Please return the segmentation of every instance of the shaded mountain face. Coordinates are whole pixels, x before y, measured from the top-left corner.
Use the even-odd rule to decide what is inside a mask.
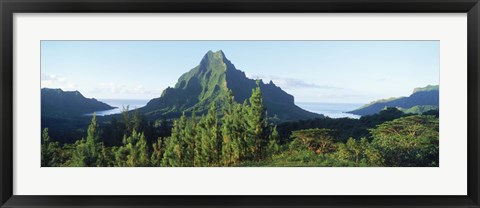
[[[374,114],[379,112],[387,107],[395,107],[407,113],[422,113],[431,110],[437,110],[439,106],[439,85],[429,85],[422,88],[415,88],[412,94],[408,97],[392,98],[383,100],[375,101],[360,108],[349,112],[348,113],[359,115],[369,115]]]
[[[219,104],[222,110],[222,105],[226,100],[228,94],[228,90],[232,90],[236,103],[242,103],[251,96],[253,90],[257,85],[255,80],[247,78],[244,72],[237,70],[233,64],[228,60],[222,51],[215,52],[209,51],[201,60],[200,64],[181,76],[176,84],[173,88],[170,87],[164,90],[160,98],[152,99],[145,107],[138,109],[148,117],[163,117],[172,118],[180,116],[184,112],[189,112],[194,111],[200,114],[206,112],[212,102]],[[269,116],[275,116],[282,121],[287,120],[295,120],[322,117],[322,115],[312,113],[302,109],[294,104],[294,97],[283,90],[271,82],[267,84],[260,81],[259,85],[263,96],[263,100]]]
[[[114,107],[108,105],[93,98],[85,98],[80,92],[76,91],[64,91],[59,89],[41,88],[41,112],[42,116],[75,116],[93,112],[96,111],[100,111],[114,109]]]

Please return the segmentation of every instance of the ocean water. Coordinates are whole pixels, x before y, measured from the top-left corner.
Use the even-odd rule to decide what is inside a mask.
[[[311,112],[322,114],[328,117],[333,118],[354,118],[356,119],[361,118],[359,117],[361,116],[348,113],[344,113],[349,111],[354,110],[364,105],[365,104],[349,103],[315,103],[300,102],[296,103],[296,105],[302,108]]]
[[[344,113],[358,108],[364,104],[340,103],[317,103],[297,102],[296,105],[306,110],[317,113],[322,114],[331,118],[344,118],[344,117],[357,119],[361,117],[353,114]],[[137,109],[146,105],[149,100],[120,99],[97,99],[100,101],[110,105],[117,108],[109,110],[101,111],[97,111],[96,114],[98,116],[103,116],[107,115],[118,114],[122,112],[123,106],[129,106],[129,110]],[[91,116],[94,112],[85,115]]]
[[[113,107],[117,107],[115,109],[100,111],[92,112],[84,115],[90,116],[94,114],[92,113],[96,113],[97,116],[103,116],[107,115],[118,114],[122,112],[123,108],[128,106],[130,111],[131,110],[136,109],[145,106],[148,102],[150,100],[144,100],[124,99],[98,99],[98,100],[107,104]]]

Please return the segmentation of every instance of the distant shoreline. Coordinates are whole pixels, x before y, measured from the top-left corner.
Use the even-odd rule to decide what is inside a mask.
[[[352,118],[357,119],[361,117],[361,116],[353,114],[347,113],[346,112],[357,109],[357,108],[362,106],[365,104],[355,103],[332,103],[310,102],[297,102],[296,105],[297,105],[303,109],[316,113],[322,114],[328,117],[333,118]]]
[[[97,116],[105,116],[109,115],[118,114],[122,112],[123,111],[123,107],[127,107],[128,105],[129,110],[132,110],[137,109],[146,105],[149,101],[150,100],[142,99],[98,99],[98,100],[107,104],[113,107],[114,107],[114,109],[102,111],[98,111],[85,114],[83,115],[88,116],[92,116],[95,112]]]

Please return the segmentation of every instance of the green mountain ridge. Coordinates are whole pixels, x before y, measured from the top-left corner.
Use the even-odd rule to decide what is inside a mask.
[[[439,85],[428,85],[425,87],[420,87],[414,88],[412,94],[407,97],[396,97],[374,101],[348,113],[364,116],[365,115],[371,115],[377,113],[386,108],[391,107],[395,107],[402,111],[406,113],[410,113],[419,114],[431,110],[439,110]]]
[[[404,113],[413,114],[419,114],[432,110],[439,110],[439,108],[438,106],[428,105],[418,105],[410,108],[404,109],[402,108],[398,109],[404,112]]]
[[[41,91],[41,112],[42,116],[78,116],[83,114],[90,113],[96,111],[100,111],[114,109],[114,107],[99,101],[93,98],[86,98],[78,91],[64,91],[60,89],[42,88]]]
[[[256,80],[247,78],[244,72],[236,69],[234,65],[227,59],[222,50],[216,52],[208,51],[197,66],[180,76],[174,87],[169,87],[163,91],[161,96],[148,102],[147,105],[139,110],[147,116],[157,118],[162,117],[173,118],[178,117],[184,112],[189,112],[194,111],[198,113],[202,113],[206,112],[210,104],[214,102],[221,106],[225,101],[229,90],[232,90],[236,102],[242,103],[251,96],[252,91],[257,85]],[[266,84],[260,80],[258,84],[262,92],[264,104],[267,110],[269,116],[278,118],[281,121],[306,119],[310,118],[323,117],[322,115],[306,111],[295,105],[293,96],[287,93],[277,86],[272,82]]]
[[[428,85],[425,87],[420,87],[414,88],[413,93],[428,91],[439,91],[439,85]]]

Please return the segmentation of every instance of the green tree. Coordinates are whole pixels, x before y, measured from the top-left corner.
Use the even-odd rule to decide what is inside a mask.
[[[143,132],[140,137],[140,139],[136,144],[136,148],[138,151],[139,156],[138,154],[139,159],[138,164],[137,166],[146,167],[150,165],[150,160],[146,138]]]
[[[72,154],[72,159],[71,166],[91,167],[100,166],[101,161],[104,159],[102,153],[103,143],[99,143],[99,135],[96,118],[95,112],[90,123],[87,130],[87,138],[85,141],[83,138],[75,143],[75,149]]]
[[[157,167],[161,167],[162,165],[162,159],[164,152],[164,143],[163,145],[164,138],[159,137],[156,142],[153,143],[152,146],[151,162],[152,166]]]
[[[56,142],[52,141],[48,133],[48,128],[44,128],[42,135],[41,154],[41,166],[44,167],[52,167],[61,166],[62,163],[60,154],[61,150],[61,149],[58,142]]]
[[[185,134],[184,131],[186,123],[186,118],[184,114],[183,114],[180,119],[174,121],[174,124],[172,130],[171,136],[167,139],[166,144],[165,152],[162,161],[162,165],[169,167],[178,167],[183,165],[182,161],[184,154],[184,143],[183,139]]]
[[[249,138],[247,143],[252,147],[251,149],[254,160],[259,160],[263,158],[265,154],[266,147],[268,143],[268,136],[267,132],[268,126],[268,122],[265,110],[263,104],[263,100],[261,92],[259,85],[259,81],[257,79],[257,87],[252,90],[252,94],[249,100],[250,102],[250,107],[248,111],[247,121],[248,125]],[[250,145],[253,143],[253,146]]]
[[[184,143],[183,149],[184,154],[183,161],[183,166],[187,166],[189,167],[194,166],[195,162],[195,158],[196,138],[196,124],[195,111],[192,111],[192,113],[191,118],[186,121],[185,125],[184,138],[183,137]]]
[[[111,148],[106,147],[102,145],[100,149],[100,156],[98,160],[97,161],[97,166],[102,167],[114,167],[116,163],[115,162],[115,156],[114,152],[112,152]]]
[[[224,166],[228,166],[235,163],[238,158],[238,136],[236,130],[237,130],[234,119],[235,119],[234,111],[235,109],[235,103],[233,93],[230,89],[228,92],[227,101],[223,113],[221,130],[222,140],[223,145],[222,146],[222,161]]]
[[[381,155],[378,150],[377,150],[370,144],[366,138],[362,138],[359,142],[352,138],[349,138],[346,143],[342,143],[338,144],[337,156],[341,159],[355,162],[355,166],[383,166],[383,159]]]
[[[218,120],[216,110],[216,106],[213,101],[202,124],[200,127],[200,135],[201,151],[202,163],[206,166],[215,166],[219,163],[220,155],[218,147],[219,137]]]
[[[273,126],[270,134],[269,137],[268,151],[267,151],[269,156],[270,156],[278,152],[279,151],[279,147],[278,143],[279,139],[279,135],[277,129],[277,125]]]
[[[80,140],[77,140],[74,145],[75,148],[72,153],[72,157],[69,163],[69,166],[78,167],[83,167],[87,166],[86,161],[87,150],[84,137]]]
[[[132,134],[128,137],[127,138],[127,142],[125,146],[126,149],[122,149],[122,151],[126,151],[127,152],[126,159],[126,166],[131,167],[144,167],[149,166],[150,162],[150,159],[148,153],[148,149],[146,139],[143,133],[139,133],[134,130],[133,130]]]
[[[166,144],[165,151],[163,155],[162,162],[162,166],[169,167],[179,167],[181,166],[181,162],[177,156],[178,150],[179,149],[176,137],[170,137],[166,138]]]
[[[385,166],[398,166],[402,167],[409,166],[418,166],[422,167],[429,166],[438,166],[439,158],[439,125],[438,118],[433,116],[415,115],[397,119],[383,123],[376,128],[370,130],[373,139],[372,143],[382,154],[385,160]]]
[[[96,113],[94,113],[90,124],[87,130],[87,138],[85,144],[85,165],[89,167],[92,167],[97,166],[97,160],[101,159],[101,149],[103,145],[99,143],[99,134],[97,126],[96,115]]]
[[[365,153],[364,153],[366,160],[367,165],[370,166],[380,167],[384,166],[384,159],[380,151],[374,147],[375,146],[370,143],[369,143],[367,148],[365,149]],[[362,138],[361,142],[363,143],[368,142],[368,140],[363,138]]]
[[[206,127],[205,126],[205,121],[206,119],[204,115],[202,115],[196,126],[195,131],[195,144],[194,155],[195,153],[194,160],[194,166],[202,167],[207,166],[208,162],[208,158],[205,158],[203,153],[203,149],[205,146],[202,141],[206,141],[206,139],[202,139],[205,134],[204,132]]]
[[[235,133],[237,134],[238,151],[237,149],[238,154],[237,158],[241,161],[249,160],[253,158],[252,150],[254,145],[254,140],[250,138],[249,131],[249,125],[247,121],[246,115],[248,115],[249,105],[246,99],[243,104],[236,105],[234,112],[234,119],[233,117]]]
[[[314,129],[309,129],[293,131],[291,137],[299,141],[306,146],[308,150],[314,151],[317,154],[323,154],[331,152],[335,150],[334,140],[335,140],[331,134],[332,131],[329,129],[323,129],[316,128]]]
[[[61,149],[60,152],[61,161],[62,161],[60,165],[62,167],[69,167],[73,166],[72,164],[73,152],[75,151],[76,147],[75,148],[75,143],[71,143],[69,144],[65,144],[61,147],[59,148]]]
[[[114,149],[111,151],[115,152],[115,163],[117,167],[125,167],[129,166],[127,163],[128,157],[130,153],[129,149],[128,148],[124,146],[121,146],[117,148],[119,149]],[[126,140],[126,135],[125,137],[125,142]]]
[[[338,146],[338,154],[342,159],[347,160],[354,161],[357,167],[358,166],[359,166],[360,161],[362,158],[364,150],[365,147],[359,143],[356,142],[354,138],[349,138],[345,144],[341,142]]]

